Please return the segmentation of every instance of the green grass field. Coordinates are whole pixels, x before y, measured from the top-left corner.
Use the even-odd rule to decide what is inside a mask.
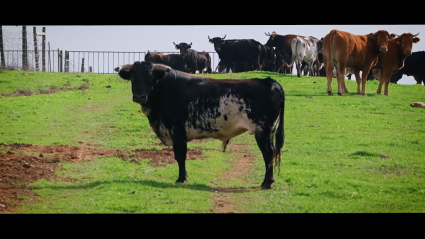
[[[282,85],[286,94],[285,123],[285,142],[280,175],[275,175],[276,181],[272,190],[243,191],[226,195],[235,199],[235,208],[246,213],[382,213],[425,212],[425,129],[425,108],[409,107],[412,102],[425,102],[425,88],[421,85],[404,85],[390,84],[390,96],[376,95],[377,81],[369,81],[366,85],[367,97],[356,94],[356,82],[347,80],[346,84],[350,92],[341,97],[337,95],[336,78],[332,81],[333,97],[326,94],[326,78],[288,75],[255,71],[253,72],[208,75],[214,78],[259,78],[272,77]],[[80,142],[95,144],[101,149],[161,149],[159,141],[150,129],[147,119],[140,111],[140,106],[132,101],[131,84],[117,76],[86,73],[46,73],[2,70],[0,74],[0,141],[8,144],[19,143],[42,145],[76,145]],[[40,204],[21,204],[18,209],[25,214],[40,213],[209,213],[213,203],[210,181],[229,169],[231,161],[238,156],[229,152],[221,153],[221,142],[217,140],[209,140],[200,142],[194,141],[188,144],[189,148],[214,149],[203,153],[205,159],[187,161],[189,180],[186,184],[175,184],[178,174],[177,163],[160,168],[154,167],[145,160],[138,164],[127,162],[115,157],[102,158],[84,163],[61,163],[63,170],[56,172],[59,177],[80,179],[75,183],[41,180],[31,185],[39,196]],[[259,188],[264,176],[264,163],[253,136],[247,133],[232,139],[231,144],[247,144],[251,155],[255,156],[255,164],[244,181],[222,183],[214,187],[247,189]],[[26,93],[26,96],[12,96],[17,92]]]

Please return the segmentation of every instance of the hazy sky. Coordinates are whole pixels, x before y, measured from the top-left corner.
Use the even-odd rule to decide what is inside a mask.
[[[353,34],[364,35],[381,30],[386,30],[390,33],[400,34],[409,32],[413,34],[421,33],[417,36],[422,39],[417,43],[413,45],[413,52],[425,50],[425,25],[110,25],[79,25],[75,26],[69,25],[36,25],[37,32],[42,32],[42,27],[46,27],[46,39],[50,44],[50,49],[56,49],[72,51],[115,51],[140,52],[152,51],[156,50],[160,52],[173,52],[177,51],[174,47],[173,41],[177,44],[181,42],[192,43],[192,49],[199,51],[215,52],[213,45],[209,43],[208,37],[224,37],[226,34],[226,39],[254,39],[265,45],[268,39],[264,32],[271,33],[274,31],[281,35],[292,34],[311,36],[318,38],[323,37],[332,30],[336,29],[349,32]],[[22,32],[22,25],[9,25],[2,28],[10,32]],[[398,83],[411,84],[417,83],[411,77],[403,76],[402,80]],[[32,33],[34,25],[27,25],[27,31]]]

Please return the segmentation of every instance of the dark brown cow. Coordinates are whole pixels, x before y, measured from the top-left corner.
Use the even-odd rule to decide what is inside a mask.
[[[167,65],[176,70],[182,71],[184,72],[188,72],[188,71],[185,64],[184,59],[180,54],[164,54],[157,52],[150,52],[149,49],[145,56],[145,61],[149,61],[155,63],[161,63]]]
[[[267,43],[263,45],[269,48],[271,47],[275,47],[275,49],[276,55],[278,59],[278,62],[282,62],[282,67],[286,62],[285,66],[291,75],[292,71],[293,62],[292,59],[292,53],[291,44],[294,39],[299,35],[290,34],[284,35],[280,35],[273,31],[272,34],[268,33],[269,34],[265,33],[266,36],[269,36]],[[305,37],[303,36],[299,36],[303,38]],[[279,66],[278,69],[280,68]],[[290,67],[289,69],[287,68]]]
[[[335,65],[337,71],[338,95],[343,95],[344,92],[349,92],[345,84],[345,68],[348,67],[353,68],[356,77],[357,85],[357,93],[366,96],[365,87],[367,78],[367,74],[362,74],[362,78],[360,78],[359,72],[369,72],[372,66],[376,65],[379,55],[388,51],[388,40],[395,37],[395,33],[390,35],[386,30],[380,30],[376,32],[365,35],[356,35],[346,32],[338,30],[333,30],[323,38],[323,59],[326,70],[327,84],[327,91],[329,95],[333,95],[331,85],[333,73],[332,72]],[[362,89],[360,92],[360,83],[362,83]]]
[[[391,75],[395,73],[400,69],[404,67],[404,62],[406,58],[412,54],[412,50],[413,44],[418,42],[421,40],[417,36],[419,33],[415,35],[408,33],[403,33],[403,34],[394,39],[388,40],[388,53],[382,54],[378,57],[378,62],[372,69],[380,69],[379,84],[377,90],[377,94],[381,94],[382,85],[385,83],[384,91],[384,95],[389,96],[388,86],[391,79]]]

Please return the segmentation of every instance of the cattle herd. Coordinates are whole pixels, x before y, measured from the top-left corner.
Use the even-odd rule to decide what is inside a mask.
[[[175,183],[182,183],[188,179],[185,164],[188,142],[194,139],[211,138],[220,139],[223,143],[223,152],[231,139],[247,131],[253,132],[258,146],[262,153],[266,171],[261,188],[266,189],[272,188],[274,168],[280,167],[282,149],[284,142],[284,117],[285,95],[282,86],[272,78],[258,79],[215,79],[195,73],[212,73],[211,58],[207,52],[201,52],[191,49],[192,43],[173,43],[181,54],[164,54],[148,51],[144,61],[125,65],[115,68],[121,78],[132,81],[133,101],[141,105],[141,111],[146,115],[153,130],[164,145],[172,146],[179,169],[179,176]],[[419,84],[425,80],[425,68],[420,65],[425,63],[425,52],[412,52],[413,43],[419,42],[418,34],[405,33],[398,35],[382,30],[364,35],[356,35],[338,30],[333,30],[322,38],[290,34],[280,35],[275,32],[265,33],[270,39],[264,44],[252,39],[224,39],[227,37],[208,37],[208,41],[212,44],[220,59],[215,72],[223,73],[259,70],[290,74],[295,63],[298,78],[302,74],[312,76],[325,76],[327,80],[327,94],[333,95],[331,87],[332,78],[337,78],[338,94],[342,95],[348,92],[345,82],[347,72],[355,75],[357,86],[357,93],[366,96],[365,85],[367,80],[373,77],[380,81],[376,93],[381,94],[381,88],[384,83],[384,94],[389,95],[388,86],[390,82],[396,83],[403,74],[413,76]]]

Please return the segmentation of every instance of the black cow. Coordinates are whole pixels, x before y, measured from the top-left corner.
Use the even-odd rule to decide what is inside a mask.
[[[413,76],[417,82],[417,84],[421,84],[424,83],[425,85],[425,52],[423,51],[419,51],[417,52],[413,52],[410,56],[406,57],[405,61],[404,62],[404,67],[400,69],[394,74],[391,77],[391,81],[392,83],[396,83],[401,79],[403,74],[409,76]]]
[[[226,34],[223,38],[219,37],[210,38],[208,35],[209,43],[214,44],[214,48],[223,64],[227,66],[226,72],[229,72],[233,65],[233,62],[245,62],[251,70],[251,63],[253,66],[252,70],[261,70],[261,66],[263,62],[262,54],[264,55],[265,50],[263,45],[257,41],[252,39],[237,39],[225,40]]]
[[[274,48],[272,47],[271,47],[268,49],[267,50],[264,46],[264,50],[266,55],[264,63],[261,70],[264,71],[277,72],[276,63],[277,60]]]
[[[211,59],[210,55],[206,52],[199,52],[195,50],[191,49],[191,47],[192,43],[188,44],[183,42],[179,44],[178,45],[173,42],[174,45],[177,50],[180,50],[180,54],[184,59],[187,68],[189,73],[191,73],[195,74],[198,69],[199,73],[203,73],[205,68],[207,73],[212,73],[211,63]]]
[[[284,111],[285,99],[284,90],[278,82],[269,77],[264,79],[215,79],[208,77],[190,74],[174,70],[164,65],[150,62],[136,62],[132,65],[126,65],[115,68],[121,78],[131,80],[133,97],[133,101],[141,105],[142,112],[146,115],[153,130],[164,145],[173,146],[174,155],[179,167],[179,176],[175,183],[182,183],[187,180],[187,174],[185,164],[187,149],[187,142],[195,139],[212,138],[222,140],[224,149],[230,139],[249,130],[254,133],[256,141],[263,155],[266,171],[264,180],[261,186],[264,189],[270,189],[274,180],[273,173],[274,167],[280,168],[282,148],[284,143]],[[273,146],[274,135],[276,141]]]
[[[150,61],[154,63],[161,63],[167,65],[176,70],[185,71],[183,72],[188,72],[188,71],[185,64],[184,59],[180,54],[164,54],[157,52],[150,52],[149,49],[145,56],[145,61]]]

